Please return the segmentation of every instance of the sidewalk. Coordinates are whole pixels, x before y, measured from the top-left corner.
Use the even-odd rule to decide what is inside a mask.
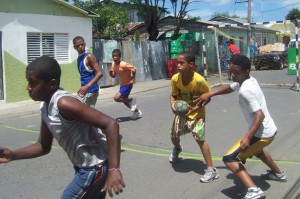
[[[36,102],[32,100],[27,100],[29,101],[25,101],[13,103],[9,103],[0,105],[0,118],[11,117],[23,115],[23,116],[26,115],[35,114],[39,113],[39,108],[40,102]],[[170,79],[161,79],[159,80],[147,81],[143,82],[139,82],[135,83],[132,92],[132,94],[143,92],[151,90],[170,86]],[[119,89],[119,85],[115,86],[108,87],[102,88],[100,90],[100,96],[99,94],[98,100],[107,99],[111,98],[113,101],[113,97],[118,90]],[[220,84],[219,83],[220,81],[218,75],[210,75],[208,79],[209,84],[213,87]]]

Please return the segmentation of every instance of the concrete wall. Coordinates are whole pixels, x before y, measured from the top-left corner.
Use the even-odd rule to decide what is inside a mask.
[[[77,52],[73,48],[72,38],[79,35],[84,37],[88,48],[92,47],[92,18],[71,17],[65,16],[64,17],[58,16],[41,15],[31,14],[0,13],[0,31],[2,31],[2,50],[7,52],[12,55],[17,59],[24,63],[27,63],[27,32],[50,33],[67,33],[69,36],[69,62],[74,61],[77,57]]]
[[[68,48],[68,53],[69,63],[76,61],[78,55],[76,50],[73,47],[73,43],[72,41],[74,37],[79,35],[84,37],[87,45],[87,49],[92,49],[92,19],[85,17],[60,16],[56,16],[33,14],[28,14],[6,13],[0,12],[0,31],[2,35],[2,49],[1,53],[3,58],[2,63],[3,68],[1,76],[3,75],[3,79],[0,78],[1,81],[3,81],[3,86],[0,90],[4,91],[4,96],[0,100],[16,101],[11,99],[11,96],[7,96],[11,93],[18,93],[18,91],[14,91],[16,86],[9,80],[13,79],[17,80],[24,78],[24,70],[27,64],[27,32],[48,33],[63,33],[68,34],[69,45]],[[14,63],[20,63],[17,67]],[[12,59],[5,59],[9,57]],[[6,90],[10,89],[8,93]],[[8,56],[4,56],[5,53]],[[77,79],[73,81],[77,81]]]

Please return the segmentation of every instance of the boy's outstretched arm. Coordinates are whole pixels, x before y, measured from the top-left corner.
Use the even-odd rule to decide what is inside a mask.
[[[69,120],[75,120],[79,122],[85,123],[90,125],[101,129],[106,136],[108,149],[108,167],[109,171],[107,179],[105,186],[102,191],[107,191],[111,197],[113,195],[113,191],[117,194],[119,194],[125,186],[120,168],[120,150],[119,129],[119,125],[116,120],[105,114],[93,108],[89,107],[82,103],[78,100],[72,97],[65,96],[58,99],[58,108],[61,115],[65,118]]]
[[[211,92],[205,93],[201,95],[197,98],[192,101],[198,106],[204,106],[210,102],[211,98],[212,97],[216,95],[228,94],[229,93],[233,92],[233,91],[230,87],[230,85],[225,85],[218,89],[210,91]]]
[[[52,145],[53,137],[51,133],[44,122],[43,121],[41,122],[40,135],[38,141],[34,144],[30,145],[26,147],[14,150],[11,150],[7,148],[1,148],[0,146],[0,163],[7,163],[14,160],[27,159],[38,157],[46,154],[50,152],[51,150]]]

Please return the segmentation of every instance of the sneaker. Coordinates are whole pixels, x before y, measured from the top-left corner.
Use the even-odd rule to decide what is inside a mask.
[[[137,107],[136,98],[132,98],[132,101],[129,103],[131,108],[130,107],[131,111],[135,111]]]
[[[182,149],[182,145],[181,148],[178,150],[177,148],[173,147],[173,151],[169,157],[170,164],[171,163],[173,163],[178,162],[179,158],[178,157],[180,153],[181,153],[183,148]]]
[[[135,111],[131,117],[132,120],[136,120],[137,118],[141,117],[142,113],[143,112],[139,109],[138,111]]]
[[[258,187],[251,187],[253,188],[248,188],[247,192],[245,196],[245,197],[242,198],[244,199],[256,199],[265,198],[265,195],[263,191]]]
[[[270,170],[267,170],[267,173],[265,173],[261,174],[261,177],[267,180],[273,180],[282,182],[286,182],[287,181],[287,177],[285,173],[283,172],[280,174],[278,174]]]
[[[219,178],[219,174],[216,168],[209,168],[204,170],[205,172],[204,176],[200,178],[200,181],[204,183],[207,183]]]

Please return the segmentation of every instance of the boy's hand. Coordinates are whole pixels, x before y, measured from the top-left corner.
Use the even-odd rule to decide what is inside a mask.
[[[13,156],[13,152],[10,150],[6,148],[0,148],[0,163],[7,163],[11,161]]]
[[[119,168],[114,170],[109,170],[108,172],[108,176],[104,188],[100,191],[103,192],[107,191],[110,196],[113,197],[113,192],[117,195],[122,192],[123,192],[123,188],[125,187],[125,184],[123,180],[122,174]]]
[[[210,97],[209,93],[205,93],[201,95],[198,97],[194,97],[196,98],[192,101],[197,105],[195,106],[204,106],[210,102],[211,100],[211,95]]]
[[[136,75],[136,71],[132,71],[132,77],[135,77]]]
[[[197,106],[191,107],[189,104],[189,110],[187,114],[185,115],[186,117],[191,114],[199,110],[200,108],[200,107],[196,105]]]
[[[172,104],[171,102],[171,109],[174,114],[176,114],[174,106],[176,101],[175,100]]]
[[[86,86],[82,86],[77,92],[77,95],[81,97],[84,96],[88,88],[87,85]]]
[[[110,69],[109,74],[113,79],[116,75],[115,72],[111,70]]]

